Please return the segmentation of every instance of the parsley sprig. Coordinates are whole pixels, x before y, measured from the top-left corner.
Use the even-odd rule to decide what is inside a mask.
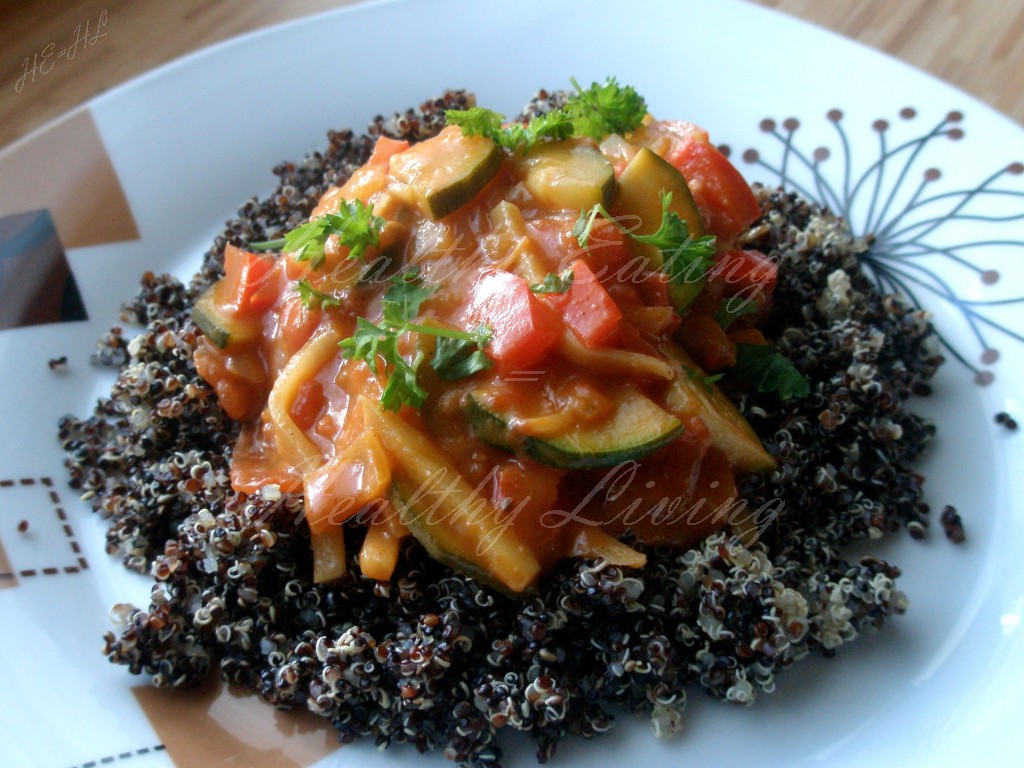
[[[338,213],[330,213],[306,222],[290,231],[282,238],[250,244],[252,250],[280,250],[292,253],[295,261],[309,261],[312,269],[319,269],[325,259],[326,242],[331,235],[338,235],[339,244],[350,249],[348,259],[363,260],[367,248],[380,246],[379,235],[385,224],[384,218],[373,214],[373,204],[368,205],[359,200],[348,201],[340,199]]]
[[[436,286],[427,286],[414,269],[393,278],[382,300],[382,319],[378,325],[362,317],[357,318],[356,333],[338,343],[345,358],[363,360],[376,376],[387,375],[387,381],[380,400],[383,409],[397,411],[405,404],[419,409],[428,395],[418,382],[416,373],[424,358],[423,350],[417,350],[410,361],[399,350],[399,338],[407,332],[436,336],[437,342],[430,365],[443,380],[454,380],[491,367],[492,363],[483,352],[493,333],[483,323],[470,332],[414,322],[423,302],[436,290]]]
[[[480,135],[490,139],[499,146],[514,152],[527,153],[534,144],[545,138],[557,140],[568,139],[573,133],[573,126],[567,115],[557,110],[534,117],[527,125],[516,122],[504,126],[505,115],[482,107],[474,107],[467,110],[445,110],[447,124],[459,126],[466,136]]]
[[[709,235],[694,239],[686,221],[670,210],[672,193],[662,191],[660,197],[662,208],[662,217],[658,230],[646,235],[640,235],[625,227],[599,203],[589,210],[582,210],[572,232],[581,247],[586,248],[596,219],[599,215],[612,222],[637,242],[653,245],[662,255],[662,269],[674,283],[679,285],[700,280],[714,263],[716,237]]]
[[[625,134],[637,129],[647,113],[647,106],[644,99],[630,86],[621,86],[613,76],[602,85],[593,82],[585,91],[574,78],[569,78],[577,92],[570,97],[563,109],[570,118],[575,134],[588,136],[599,141],[612,133]]]
[[[810,392],[810,383],[788,358],[774,347],[741,343],[737,345],[737,359],[734,371],[737,377],[748,382],[762,393],[775,392],[781,400],[806,397]]]
[[[595,82],[585,91],[575,80],[570,79],[577,92],[569,96],[564,106],[532,117],[526,125],[516,122],[505,125],[505,115],[479,106],[464,110],[445,110],[447,124],[459,126],[467,136],[478,135],[489,138],[499,146],[514,152],[527,153],[534,144],[545,139],[562,140],[575,136],[587,136],[600,140],[612,133],[627,133],[639,127],[647,112],[646,102],[632,87],[620,85],[614,78],[608,78],[602,86]]]
[[[294,288],[299,294],[300,300],[307,309],[311,309],[337,307],[341,305],[340,301],[336,296],[320,291],[313,287],[308,278],[302,278],[296,284]]]
[[[536,294],[563,294],[567,292],[572,285],[574,278],[574,273],[572,269],[567,269],[559,275],[552,273],[546,275],[541,283],[535,283],[530,285],[530,291]]]

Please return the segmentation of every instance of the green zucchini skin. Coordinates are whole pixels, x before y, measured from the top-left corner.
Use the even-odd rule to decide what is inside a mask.
[[[226,348],[230,343],[239,341],[239,334],[234,326],[238,326],[217,309],[213,295],[213,287],[199,298],[193,306],[191,313],[192,320],[213,344],[222,349]]]
[[[656,231],[661,221],[661,192],[670,192],[672,197],[669,209],[686,222],[693,237],[698,238],[706,234],[702,219],[684,175],[668,162],[646,147],[638,152],[623,171],[619,180],[619,193],[612,211],[615,215],[638,221],[636,234],[650,234]],[[670,282],[669,293],[673,304],[679,312],[685,311],[702,291],[707,279],[702,276],[682,283]],[[653,245],[629,241],[633,254],[647,259],[650,269],[660,269],[663,265],[663,256]]]
[[[669,444],[681,435],[684,428],[683,423],[635,390],[629,389],[623,396],[610,422],[592,429],[581,428],[572,434],[550,438],[541,438],[517,432],[507,417],[487,407],[476,393],[468,393],[464,406],[468,421],[475,436],[483,442],[512,452],[524,454],[546,465],[569,470],[586,470],[612,467],[627,461],[638,460]]]
[[[597,148],[585,143],[570,141],[547,142],[537,145],[523,160],[525,186],[532,195],[545,206],[553,209],[588,210],[598,203],[608,209],[615,200],[618,188],[613,166]]]
[[[445,186],[435,189],[428,190],[425,197],[431,216],[434,220],[439,220],[453,213],[471,201],[498,172],[501,166],[502,154],[497,146],[493,146],[464,168],[463,174]]]

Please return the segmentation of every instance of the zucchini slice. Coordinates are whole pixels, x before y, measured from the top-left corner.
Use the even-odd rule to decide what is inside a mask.
[[[393,460],[391,497],[402,521],[433,558],[509,594],[521,593],[533,585],[541,571],[540,563],[506,518],[452,466],[429,438],[396,414],[381,410],[364,397],[360,397],[365,420],[377,433]]]
[[[572,141],[554,141],[537,144],[522,161],[525,186],[532,196],[545,208],[556,209],[588,210],[598,203],[609,208],[616,197],[617,185],[613,167],[600,151],[590,144]]]
[[[564,469],[588,470],[614,466],[622,462],[641,458],[661,448],[679,436],[683,430],[683,423],[632,387],[626,387],[611,396],[615,406],[611,417],[598,425],[577,426],[558,436],[541,438],[528,435],[517,429],[513,418],[489,405],[487,395],[481,391],[470,392],[464,401],[467,417],[472,430],[479,439],[494,446],[515,452],[520,451],[542,463]]]
[[[229,345],[252,340],[256,338],[261,329],[258,319],[240,319],[232,316],[222,310],[216,303],[214,293],[217,285],[213,285],[197,300],[192,309],[191,316],[196,325],[217,347],[224,349]]]
[[[645,147],[640,149],[623,171],[619,180],[619,193],[612,212],[615,217],[623,217],[621,224],[636,234],[645,235],[658,231],[662,218],[661,192],[670,192],[672,197],[669,209],[686,222],[693,238],[702,237],[705,233],[702,219],[683,174],[668,162],[649,149]],[[676,309],[680,311],[686,309],[703,289],[706,279],[702,277],[679,284],[670,283],[670,296]],[[634,256],[645,257],[651,269],[660,269],[663,265],[662,253],[653,245],[635,242],[630,238],[630,247]]]
[[[711,435],[712,445],[726,455],[735,469],[741,472],[761,472],[773,470],[776,466],[775,458],[766,451],[754,430],[733,403],[713,384],[708,387],[701,376],[692,376],[701,369],[678,344],[664,343],[663,348],[665,357],[673,363],[678,373],[671,382],[665,396],[666,407],[674,413],[685,415],[698,415],[703,420]]]
[[[390,161],[390,172],[394,178],[409,185],[416,193],[431,218],[435,220],[442,219],[470,202],[499,171],[502,159],[501,149],[489,139],[481,136],[465,136],[458,127],[448,127],[436,136],[393,156]]]

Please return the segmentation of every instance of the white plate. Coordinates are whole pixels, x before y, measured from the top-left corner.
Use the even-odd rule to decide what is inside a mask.
[[[1024,515],[1017,477],[1023,467],[1021,437],[992,422],[1001,409],[1024,417],[1018,382],[1024,373],[1023,314],[1014,303],[989,305],[1020,296],[1024,180],[1014,162],[1024,161],[1024,134],[1019,127],[960,92],[875,52],[775,13],[731,0],[656,4],[519,2],[496,5],[452,0],[363,6],[262,31],[200,52],[126,84],[1,154],[0,172],[0,216],[49,207],[89,319],[0,331],[0,482],[0,514],[0,539],[13,577],[0,586],[3,713],[0,750],[5,765],[61,768],[95,765],[191,765],[179,736],[148,719],[131,688],[142,683],[98,653],[110,606],[128,598],[144,605],[149,587],[104,553],[103,526],[67,488],[54,426],[62,413],[86,414],[111,377],[88,366],[88,356],[145,269],[189,276],[213,235],[248,196],[272,190],[271,166],[324,145],[327,127],[362,127],[375,115],[414,105],[448,87],[468,87],[488,106],[514,114],[539,87],[564,87],[570,75],[587,82],[612,74],[638,88],[658,116],[690,119],[705,126],[751,180],[779,181],[775,169],[816,196],[829,185],[841,198],[869,173],[848,208],[854,228],[864,230],[869,212],[899,227],[935,218],[935,227],[919,225],[914,243],[888,246],[885,265],[906,277],[964,363],[951,359],[918,409],[938,420],[939,438],[921,466],[934,509],[951,502],[963,513],[970,541],[961,548],[947,543],[936,524],[926,544],[901,536],[878,545],[879,553],[902,567],[911,610],[876,634],[844,647],[835,661],[810,660],[779,676],[778,691],[744,710],[692,695],[685,731],[670,743],[655,742],[643,724],[628,722],[595,743],[562,742],[555,764],[582,765],[1016,765],[1016,732],[1024,716],[1024,557]],[[224,749],[243,741],[286,765],[310,765],[323,754],[265,709],[226,695],[210,704],[196,703]],[[380,755],[366,742],[330,754],[322,765],[397,765],[423,759],[404,747]],[[880,155],[932,132],[955,109],[963,118],[886,159],[880,189],[874,189]],[[531,765],[530,749],[515,747],[505,763]],[[67,355],[69,371],[51,373],[47,360]],[[95,222],[128,209],[110,233]],[[196,755],[195,764],[216,765],[219,755]],[[928,168],[942,173],[918,192]],[[109,187],[112,169],[126,202]],[[99,210],[76,223],[74,212]],[[739,159],[753,148],[758,163]]]

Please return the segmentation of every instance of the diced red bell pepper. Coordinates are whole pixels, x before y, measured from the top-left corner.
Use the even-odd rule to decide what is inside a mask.
[[[225,308],[238,316],[249,316],[264,313],[277,301],[280,286],[277,275],[273,273],[274,259],[243,250],[229,243],[225,248],[224,263],[225,275],[221,283],[219,298]]]
[[[775,262],[759,251],[751,249],[746,250],[730,249],[720,253],[716,264],[710,272],[711,279],[724,281],[727,286],[726,293],[731,294],[743,293],[750,296],[753,292],[771,294],[777,282],[778,268]]]
[[[600,347],[613,341],[623,316],[619,308],[609,293],[601,284],[586,263],[578,259],[570,265],[573,275],[573,281],[568,291],[563,294],[545,294],[546,300],[559,309],[565,322],[587,347]]]
[[[492,329],[493,335],[485,351],[495,362],[500,374],[527,369],[541,360],[559,340],[564,325],[558,311],[549,304],[538,299],[530,290],[526,281],[514,274],[500,270],[487,270],[475,281],[464,317],[471,328],[484,322]]]
[[[709,143],[698,140],[684,140],[671,148],[667,159],[682,172],[697,205],[704,217],[710,231],[722,242],[729,242],[761,215],[760,207],[748,183],[724,155]]]
[[[705,371],[712,372],[735,365],[737,351],[736,346],[728,337],[726,333],[711,316],[690,314],[683,318],[677,337],[680,343],[696,360]]]

